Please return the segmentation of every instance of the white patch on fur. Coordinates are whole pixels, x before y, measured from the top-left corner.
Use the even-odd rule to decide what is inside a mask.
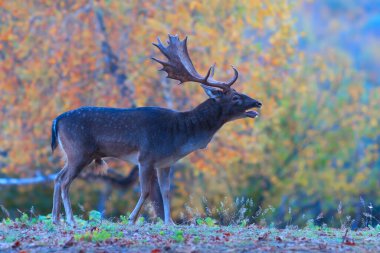
[[[64,149],[58,133],[57,136],[59,149],[61,154],[62,154],[61,156],[63,161],[65,165],[63,166],[66,166],[68,161],[67,154]]]

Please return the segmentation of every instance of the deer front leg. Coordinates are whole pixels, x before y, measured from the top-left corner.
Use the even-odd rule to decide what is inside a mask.
[[[136,221],[139,213],[145,201],[149,195],[150,190],[151,186],[152,177],[154,172],[154,167],[151,165],[144,165],[140,164],[139,167],[140,188],[141,189],[140,196],[138,202],[129,217],[129,223],[133,225]]]
[[[170,173],[171,167],[166,167],[168,168],[161,168],[157,170],[158,177],[158,181],[159,183],[163,201],[164,207],[164,211],[165,225],[175,225],[175,224],[171,218],[170,209]]]

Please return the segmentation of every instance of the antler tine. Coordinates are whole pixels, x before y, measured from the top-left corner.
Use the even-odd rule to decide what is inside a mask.
[[[206,86],[219,88],[223,90],[224,91],[228,90],[229,87],[225,85],[225,83],[217,81],[213,79],[212,78],[214,74],[215,68],[215,62],[209,69],[206,75],[201,83],[205,85]]]
[[[209,77],[210,77],[212,78],[214,74],[215,66],[216,64],[214,63],[209,69],[204,79],[206,82]]]
[[[230,79],[227,83],[227,84],[230,88],[237,80],[239,76],[239,73],[237,69],[233,66],[230,66],[233,68],[234,72],[234,77]]]
[[[168,35],[169,40],[167,42],[168,44],[173,43],[177,43],[175,42],[180,41],[178,35],[177,34],[173,36],[173,35],[168,34]]]
[[[160,60],[154,57],[151,57],[151,59],[163,65],[167,64],[169,63]]]
[[[158,48],[161,52],[162,53],[169,59],[169,55],[166,46],[165,48],[163,44],[162,43],[162,42],[158,36],[157,38],[158,44],[154,43],[151,43]],[[161,63],[160,61],[157,62]]]
[[[220,88],[224,91],[225,91],[229,90],[231,86],[235,83],[238,78],[239,75],[237,69],[232,66],[232,67],[234,71],[234,77],[232,77],[229,81],[225,82],[221,82],[213,79],[212,77],[214,73],[215,65],[215,63],[209,70],[207,74],[205,80],[204,78],[205,83],[204,84],[208,86],[216,87]]]
[[[214,72],[213,74],[214,71],[213,71],[215,64],[214,65],[210,67],[205,77],[204,78],[204,82],[206,82],[208,78],[213,76]]]

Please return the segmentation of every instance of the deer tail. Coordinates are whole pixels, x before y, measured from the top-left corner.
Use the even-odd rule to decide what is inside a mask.
[[[52,153],[54,153],[54,151],[58,145],[58,127],[57,122],[58,124],[58,118],[57,118],[55,119],[54,119],[52,123],[51,136],[51,145]]]

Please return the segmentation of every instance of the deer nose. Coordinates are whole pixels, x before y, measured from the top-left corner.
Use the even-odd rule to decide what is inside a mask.
[[[259,109],[260,108],[262,107],[262,103],[258,101],[256,101],[256,105]]]

